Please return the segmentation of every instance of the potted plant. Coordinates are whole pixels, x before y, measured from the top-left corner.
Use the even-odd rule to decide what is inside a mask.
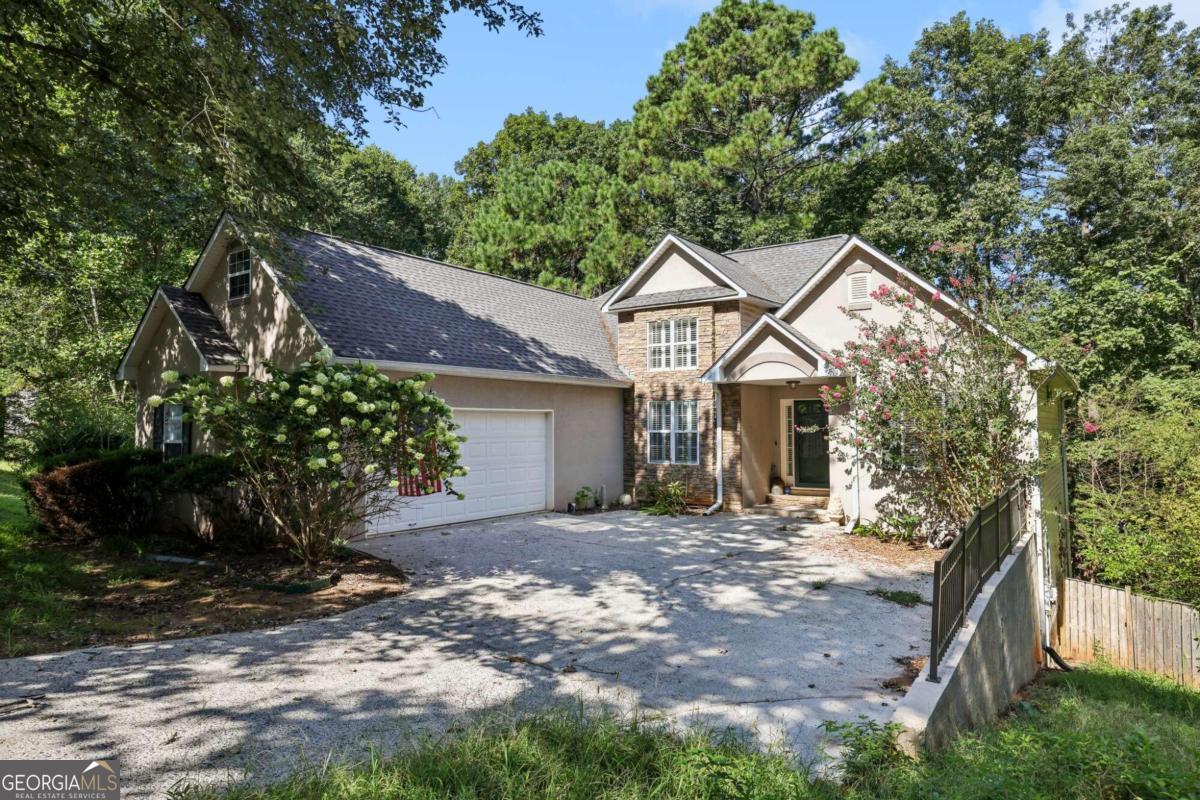
[[[584,486],[575,493],[575,504],[578,511],[585,511],[592,510],[595,506],[596,499],[594,490],[588,486]]]

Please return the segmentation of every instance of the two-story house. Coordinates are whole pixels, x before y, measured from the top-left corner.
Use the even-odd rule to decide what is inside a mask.
[[[843,380],[828,375],[829,352],[855,336],[856,328],[841,306],[884,320],[891,311],[871,301],[873,290],[902,280],[951,317],[968,312],[934,293],[933,286],[856,236],[841,235],[720,254],[675,235],[664,238],[615,290],[598,299],[585,299],[474,270],[308,231],[283,235],[276,266],[244,245],[232,218],[223,215],[183,287],[158,288],[119,367],[119,377],[137,383],[139,444],[176,451],[207,446],[204,433],[184,424],[182,408],[150,408],[145,398],[166,392],[161,373],[260,372],[266,360],[286,367],[327,346],[341,362],[370,362],[394,377],[425,370],[437,375],[432,387],[450,403],[467,441],[463,456],[471,475],[459,485],[467,499],[419,498],[369,526],[376,533],[565,507],[581,486],[604,487],[609,501],[667,476],[686,480],[692,497],[714,511],[773,510],[800,503],[834,519],[870,520],[887,485],[829,447],[828,429],[844,422],[818,401],[818,385]],[[1061,391],[1072,382],[1061,370],[1014,343],[1014,358],[1025,361],[1039,382],[1028,389],[1041,436],[1029,446],[1048,455],[1043,484],[1044,503],[1062,504],[1062,471],[1056,444],[1062,422]]]

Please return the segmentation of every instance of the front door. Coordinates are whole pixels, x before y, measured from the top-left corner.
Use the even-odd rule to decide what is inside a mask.
[[[803,487],[829,488],[829,473],[828,415],[822,402],[818,400],[797,400],[793,404],[794,467],[795,485]]]

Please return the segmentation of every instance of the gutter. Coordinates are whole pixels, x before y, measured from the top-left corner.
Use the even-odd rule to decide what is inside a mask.
[[[721,508],[723,504],[723,450],[722,445],[723,437],[721,396],[719,384],[713,383],[716,444],[715,453],[716,474],[715,483],[715,502],[703,512],[703,516],[710,516]]]

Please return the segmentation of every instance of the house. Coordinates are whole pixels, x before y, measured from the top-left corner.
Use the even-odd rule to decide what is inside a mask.
[[[158,288],[119,367],[119,378],[137,383],[139,444],[177,451],[207,447],[204,431],[189,431],[179,408],[150,409],[146,398],[165,391],[160,373],[259,373],[267,360],[287,367],[328,346],[340,362],[370,362],[394,377],[424,370],[437,375],[431,387],[450,403],[467,439],[463,457],[472,474],[460,484],[467,498],[424,497],[369,525],[375,533],[537,510],[564,508],[581,486],[604,487],[609,500],[667,474],[686,476],[692,496],[714,508],[777,510],[788,503],[808,505],[831,517],[870,520],[885,489],[831,452],[825,432],[796,432],[844,424],[818,401],[818,385],[839,380],[828,375],[829,352],[855,336],[854,322],[838,309],[843,305],[883,319],[892,311],[871,301],[873,289],[905,279],[948,315],[967,313],[901,265],[859,238],[847,234],[721,254],[678,236],[667,235],[619,286],[599,299],[585,299],[482,272],[317,233],[290,232],[279,249],[287,269],[254,254],[241,243],[233,219],[223,216],[182,288]],[[1062,464],[1057,442],[1062,422],[1061,391],[1072,383],[1060,369],[1013,343],[1014,357],[1026,361],[1039,381],[1028,389],[1041,436],[1029,445],[1047,454],[1045,502],[1062,505]],[[770,493],[773,482],[793,489],[786,497]]]

